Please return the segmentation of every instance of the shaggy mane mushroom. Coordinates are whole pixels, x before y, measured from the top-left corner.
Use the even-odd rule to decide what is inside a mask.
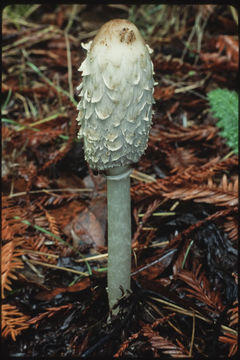
[[[152,50],[145,43],[136,26],[128,20],[116,19],[108,22],[102,26],[93,40],[83,46],[87,51],[87,55],[79,69],[82,73],[83,78],[79,88],[81,99],[78,105],[78,122],[81,127],[78,136],[84,138],[84,145],[85,159],[93,169],[105,170],[107,175],[108,217],[108,291],[110,310],[121,296],[121,288],[125,291],[130,289],[131,249],[131,211],[130,188],[130,164],[137,162],[147,147],[148,137],[152,121],[152,110],[154,85],[153,74],[153,67],[150,57]]]

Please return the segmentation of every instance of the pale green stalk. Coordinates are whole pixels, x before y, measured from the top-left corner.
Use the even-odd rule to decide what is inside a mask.
[[[108,288],[109,306],[112,311],[113,307],[122,296],[121,288],[125,292],[130,289],[131,254],[131,210],[130,187],[130,168],[127,166],[123,167],[118,167],[107,170],[107,188],[108,210],[108,279]],[[118,310],[117,309],[112,312],[117,314]]]

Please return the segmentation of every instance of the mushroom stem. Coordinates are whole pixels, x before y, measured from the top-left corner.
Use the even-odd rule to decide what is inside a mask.
[[[130,176],[131,170],[129,166],[121,166],[114,168],[107,169],[107,188],[108,210],[108,279],[108,290],[109,306],[113,314],[117,314],[119,308],[113,309],[113,307],[121,297],[122,293],[121,289],[125,292],[130,289],[131,254],[131,209],[130,186]]]

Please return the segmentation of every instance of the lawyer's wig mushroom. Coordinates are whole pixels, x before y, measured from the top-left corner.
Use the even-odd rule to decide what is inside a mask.
[[[130,181],[130,164],[137,162],[146,149],[152,120],[152,111],[154,84],[153,75],[153,65],[150,58],[152,50],[145,43],[136,26],[128,20],[116,19],[106,23],[101,27],[94,40],[82,46],[87,50],[87,55],[79,69],[82,73],[82,81],[79,88],[81,99],[78,105],[78,122],[80,126],[79,137],[83,137],[85,157],[91,168],[99,170],[106,170],[108,186],[108,287],[109,301],[111,309],[121,295],[120,286],[125,290],[130,289],[131,245]]]

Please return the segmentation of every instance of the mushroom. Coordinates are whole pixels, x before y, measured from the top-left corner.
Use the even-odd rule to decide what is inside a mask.
[[[77,119],[80,126],[78,137],[83,137],[85,158],[91,168],[106,171],[107,179],[108,219],[108,288],[109,306],[113,313],[118,313],[113,308],[122,294],[122,289],[125,293],[130,288],[131,254],[131,229],[130,164],[137,162],[147,147],[148,137],[152,121],[152,110],[154,85],[153,74],[153,65],[150,58],[152,51],[144,41],[136,26],[128,20],[122,19],[114,19],[106,23],[101,27],[93,41],[82,45],[87,51],[87,55],[79,69],[82,73],[82,81],[78,89],[81,99],[77,108],[79,112]]]

